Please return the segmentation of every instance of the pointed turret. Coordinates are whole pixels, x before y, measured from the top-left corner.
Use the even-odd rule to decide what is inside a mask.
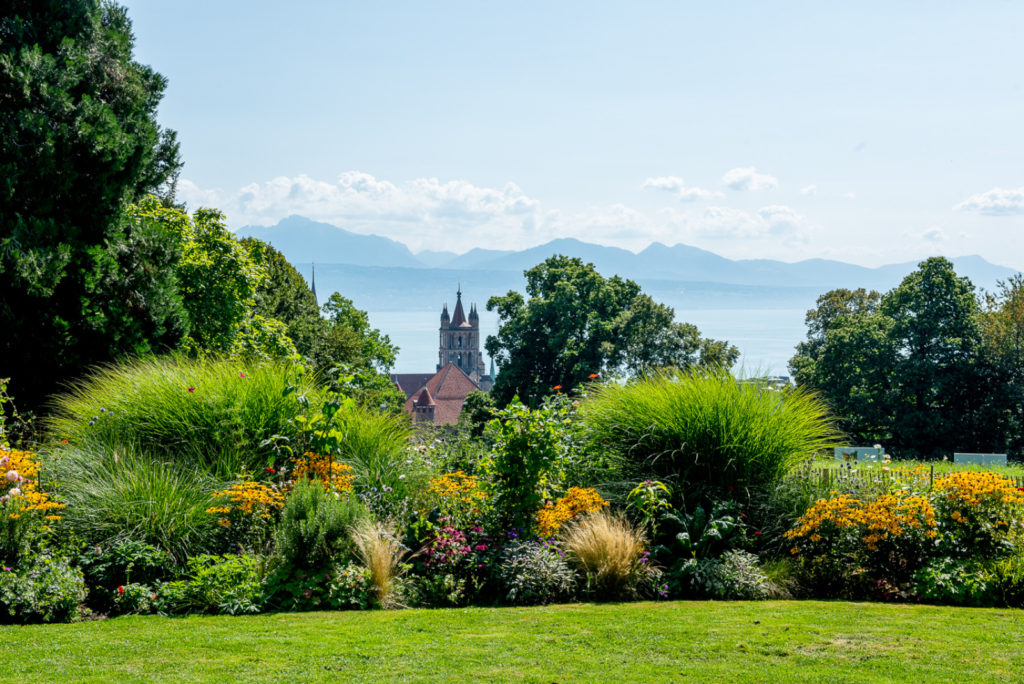
[[[457,301],[451,321],[451,327],[458,327],[467,323],[461,299],[461,284],[457,293]]]
[[[475,304],[471,304],[471,307],[468,319],[472,327],[478,327],[479,318]]]

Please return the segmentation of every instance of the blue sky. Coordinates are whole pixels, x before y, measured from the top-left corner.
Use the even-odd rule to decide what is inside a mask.
[[[231,225],[270,224],[294,212],[360,232],[387,235],[418,249],[522,248],[564,236],[640,250],[652,241],[693,244],[733,258],[833,258],[868,265],[975,252],[998,264],[1024,269],[1024,3],[602,2],[384,2],[157,2],[126,2],[135,26],[137,58],[167,76],[170,82],[159,114],[163,125],[178,130],[186,163],[179,194],[190,206],[209,205],[225,210]]]

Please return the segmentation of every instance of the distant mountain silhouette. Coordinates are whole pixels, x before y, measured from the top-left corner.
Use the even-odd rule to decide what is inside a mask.
[[[291,216],[270,227],[247,226],[239,230],[239,235],[256,237],[274,245],[295,265],[310,263],[409,269],[443,269],[447,272],[435,274],[441,279],[458,279],[460,271],[473,271],[473,279],[480,279],[490,272],[495,283],[519,282],[522,272],[556,253],[577,257],[593,264],[605,276],[618,275],[634,279],[641,283],[658,281],[657,289],[683,289],[685,284],[707,294],[714,284],[741,286],[722,290],[748,297],[750,287],[772,288],[777,294],[788,290],[803,297],[810,291],[824,292],[839,287],[875,289],[886,292],[917,267],[917,261],[869,268],[832,260],[812,259],[791,263],[768,259],[732,260],[702,249],[682,244],[669,246],[656,242],[637,254],[621,248],[598,245],[574,239],[557,239],[536,247],[515,251],[475,248],[461,255],[445,251],[423,251],[415,255],[402,243],[381,236],[357,234],[338,227],[297,216]],[[976,286],[992,290],[997,282],[1015,274],[1016,270],[992,264],[978,255],[952,258],[958,274],[968,276]],[[402,273],[395,282],[408,282],[408,273]]]
[[[239,237],[254,237],[269,243],[282,253],[294,265],[312,263],[341,263],[364,266],[387,266],[421,268],[425,265],[402,243],[381,236],[357,234],[326,223],[318,222],[293,214],[271,227],[245,226],[238,230]]]

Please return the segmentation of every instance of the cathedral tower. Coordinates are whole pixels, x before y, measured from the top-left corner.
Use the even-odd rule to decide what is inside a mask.
[[[461,298],[461,285],[457,292],[457,300],[453,314],[449,317],[447,303],[443,308],[440,320],[439,361],[437,368],[438,372],[448,363],[452,363],[466,373],[482,390],[487,391],[492,384],[490,376],[486,374],[485,365],[480,350],[479,318],[475,304],[471,305],[468,319],[465,314]]]

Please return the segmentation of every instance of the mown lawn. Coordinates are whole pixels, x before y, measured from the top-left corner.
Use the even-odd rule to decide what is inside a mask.
[[[259,681],[376,680],[451,681],[481,680],[555,682],[587,681],[868,682],[897,681],[1020,682],[1024,674],[1024,611],[837,602],[793,601],[789,602],[686,602],[556,606],[535,608],[415,610],[389,612],[277,614],[248,617],[129,617],[70,625],[0,627],[0,676],[6,681]]]

